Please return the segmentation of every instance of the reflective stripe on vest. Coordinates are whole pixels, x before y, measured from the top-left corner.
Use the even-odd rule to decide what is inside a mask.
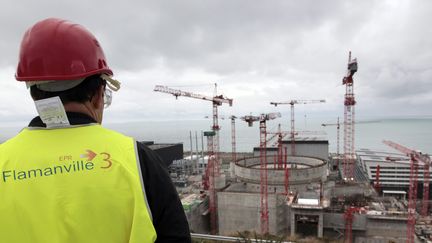
[[[135,143],[133,139],[97,125],[89,125],[58,129],[24,129],[15,137],[0,145],[0,241],[11,243],[17,242],[54,243],[59,242],[66,243],[89,242],[120,243],[127,242],[132,243],[155,242],[156,234],[148,207],[136,152]]]

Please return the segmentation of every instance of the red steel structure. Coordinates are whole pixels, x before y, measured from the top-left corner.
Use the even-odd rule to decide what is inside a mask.
[[[429,188],[429,169],[431,160],[429,155],[422,153],[391,141],[385,140],[384,139],[383,143],[401,152],[410,157],[410,177],[408,209],[407,242],[410,243],[415,243],[415,234],[416,212],[417,189],[418,183],[418,169],[419,163],[423,164],[424,166],[423,196],[421,214],[423,216],[427,216],[428,212]]]
[[[290,122],[291,128],[291,134],[290,132],[291,138],[291,155],[295,156],[296,155],[295,148],[295,125],[294,106],[296,104],[304,104],[321,103],[325,103],[325,100],[290,100],[292,101],[282,102],[270,102],[270,104],[275,106],[275,107],[279,105],[288,105],[288,103],[291,107],[291,118]]]
[[[285,194],[288,194],[289,190],[289,167],[287,164],[287,147],[283,147],[283,143],[282,139],[289,133],[287,133],[281,130],[281,124],[279,124],[278,127],[278,131],[276,132],[267,132],[267,134],[273,134],[271,137],[266,140],[267,143],[274,139],[277,135],[277,142],[273,145],[278,147],[277,148],[277,154],[274,159],[274,168],[280,170],[284,169],[285,175],[285,179],[284,183],[285,189]]]
[[[345,224],[345,236],[344,243],[351,243],[353,242],[352,229],[352,224],[354,217],[354,213],[359,212],[360,210],[360,208],[354,207],[348,207],[344,214]]]
[[[430,157],[427,164],[426,162],[424,165],[424,169],[423,193],[423,198],[421,215],[423,216],[427,216],[428,215],[429,207],[428,209],[429,203],[428,205],[429,199],[429,194],[430,176]]]
[[[226,98],[222,95],[217,95],[216,93],[214,97],[204,96],[206,95],[197,94],[190,92],[170,88],[166,86],[156,85],[154,91],[166,93],[174,95],[176,99],[180,96],[188,97],[196,99],[204,100],[212,102],[213,112],[213,124],[211,128],[216,133],[213,139],[214,153],[216,163],[215,164],[216,175],[219,175],[220,166],[219,151],[219,133],[220,127],[218,124],[218,106],[221,106],[224,102],[232,106],[233,99]]]
[[[287,150],[286,146],[284,151],[283,146],[282,138],[285,136],[284,135],[281,129],[281,125],[279,123],[278,130],[278,139],[277,144],[278,148],[277,153],[277,168],[275,165],[275,169],[283,169],[285,174],[284,184],[285,194],[288,195],[289,191],[289,167],[287,163]]]
[[[256,116],[248,115],[240,118],[247,122],[250,127],[254,124],[252,123],[259,121],[260,127],[260,206],[261,228],[261,234],[266,234],[269,232],[268,203],[268,194],[267,171],[266,140],[266,121],[275,119],[282,116],[280,113],[270,113],[266,114],[261,114],[260,116]]]
[[[343,169],[344,175],[343,177],[347,180],[353,180],[354,169],[355,165],[355,144],[354,146],[355,138],[355,110],[354,108],[356,103],[354,95],[354,83],[353,76],[358,69],[357,59],[351,59],[351,51],[349,53],[347,72],[346,76],[343,79],[342,84],[345,85],[346,90],[344,102],[344,154]]]
[[[284,154],[283,153],[283,144],[282,140],[288,133],[285,132],[281,130],[281,124],[278,124],[278,131],[276,132],[271,132],[267,131],[267,135],[272,134],[270,137],[266,137],[266,141],[268,145],[273,139],[275,139],[277,136],[277,140],[270,146],[275,146],[278,148],[276,156],[274,158],[274,168],[280,169],[284,168],[283,162],[283,158]]]
[[[215,165],[217,161],[215,159],[214,147],[213,140],[214,142],[215,131],[208,131],[203,133],[207,138],[207,147],[208,159],[206,171],[207,176],[207,180],[209,196],[209,201],[210,223],[210,228],[211,234],[217,234],[217,209],[215,181],[215,176],[216,170]]]

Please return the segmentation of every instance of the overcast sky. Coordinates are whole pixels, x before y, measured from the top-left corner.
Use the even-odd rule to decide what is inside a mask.
[[[358,60],[360,70],[354,75],[357,117],[391,116],[432,116],[432,88],[432,1],[388,0],[366,1],[335,1],[243,0],[123,1],[91,1],[3,0],[0,15],[1,34],[0,43],[0,78],[2,85],[0,92],[0,125],[18,121],[27,121],[36,114],[34,106],[23,83],[15,81],[14,76],[21,38],[26,29],[37,21],[50,17],[64,18],[83,25],[96,35],[104,50],[110,66],[123,85],[120,91],[114,94],[113,104],[106,112],[107,121],[175,119],[196,119],[211,114],[211,103],[182,97],[176,101],[171,95],[151,91],[155,85],[161,84],[188,91],[210,95],[213,91],[212,83],[218,82],[218,91],[234,100],[234,107],[222,106],[219,112],[228,116],[277,111],[289,114],[289,107],[271,107],[269,101],[286,101],[292,99],[326,99],[327,103],[298,107],[298,111],[318,116],[336,117],[343,116],[343,97],[345,89],[341,82],[346,70],[349,49]]]

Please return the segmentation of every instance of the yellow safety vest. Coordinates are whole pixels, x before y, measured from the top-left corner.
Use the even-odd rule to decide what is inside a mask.
[[[0,242],[15,243],[87,243],[115,243],[136,243],[155,242],[156,234],[147,202],[135,143],[133,139],[104,128],[99,125],[93,124],[84,126],[74,126],[58,129],[42,129],[25,128],[15,137],[0,145]]]

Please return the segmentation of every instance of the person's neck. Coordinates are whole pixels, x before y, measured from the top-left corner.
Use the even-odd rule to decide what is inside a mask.
[[[74,102],[70,102],[66,104],[64,104],[64,108],[66,112],[73,112],[86,114],[92,118],[97,121],[97,117],[95,111],[90,108],[89,104]]]

